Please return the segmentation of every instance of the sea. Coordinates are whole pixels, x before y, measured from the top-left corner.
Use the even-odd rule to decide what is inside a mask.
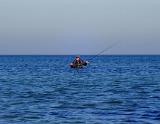
[[[107,55],[95,56],[89,55],[81,56],[82,59],[90,62],[87,66],[81,69],[73,69],[69,67],[69,63],[72,62],[75,56],[59,55],[17,55],[4,55],[0,57],[0,124],[160,124],[160,55]]]

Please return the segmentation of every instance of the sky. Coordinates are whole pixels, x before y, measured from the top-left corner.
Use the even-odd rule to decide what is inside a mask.
[[[64,55],[73,54],[97,54],[102,50],[116,42],[117,44],[111,49],[102,54],[160,54],[160,0],[0,0],[0,55],[15,54],[44,54],[55,55],[60,54]]]

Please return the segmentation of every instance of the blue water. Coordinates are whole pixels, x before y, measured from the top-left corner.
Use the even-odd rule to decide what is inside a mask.
[[[93,56],[82,56],[83,59],[91,61],[89,65],[83,69],[76,70],[69,68],[68,64],[73,60],[74,56],[0,56],[0,124],[159,124],[160,122],[160,56],[101,56],[97,57]]]

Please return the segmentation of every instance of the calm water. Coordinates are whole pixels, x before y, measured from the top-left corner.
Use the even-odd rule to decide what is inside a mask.
[[[74,57],[72,56],[0,56],[0,124],[82,124],[136,124],[160,124],[160,56],[102,56],[98,57],[90,56],[82,56],[82,58],[91,61],[90,65],[83,69],[78,70],[70,69],[68,65]]]

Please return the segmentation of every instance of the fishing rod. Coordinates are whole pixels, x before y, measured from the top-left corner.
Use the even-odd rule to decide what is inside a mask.
[[[119,42],[116,42],[107,47],[103,50],[99,52],[96,56],[98,56],[107,51],[111,49],[116,46]]]
[[[90,59],[92,59],[96,57],[101,55],[103,53],[111,49],[116,46],[118,46],[116,45],[120,42],[116,42],[114,43],[109,46],[108,46],[97,54]]]

